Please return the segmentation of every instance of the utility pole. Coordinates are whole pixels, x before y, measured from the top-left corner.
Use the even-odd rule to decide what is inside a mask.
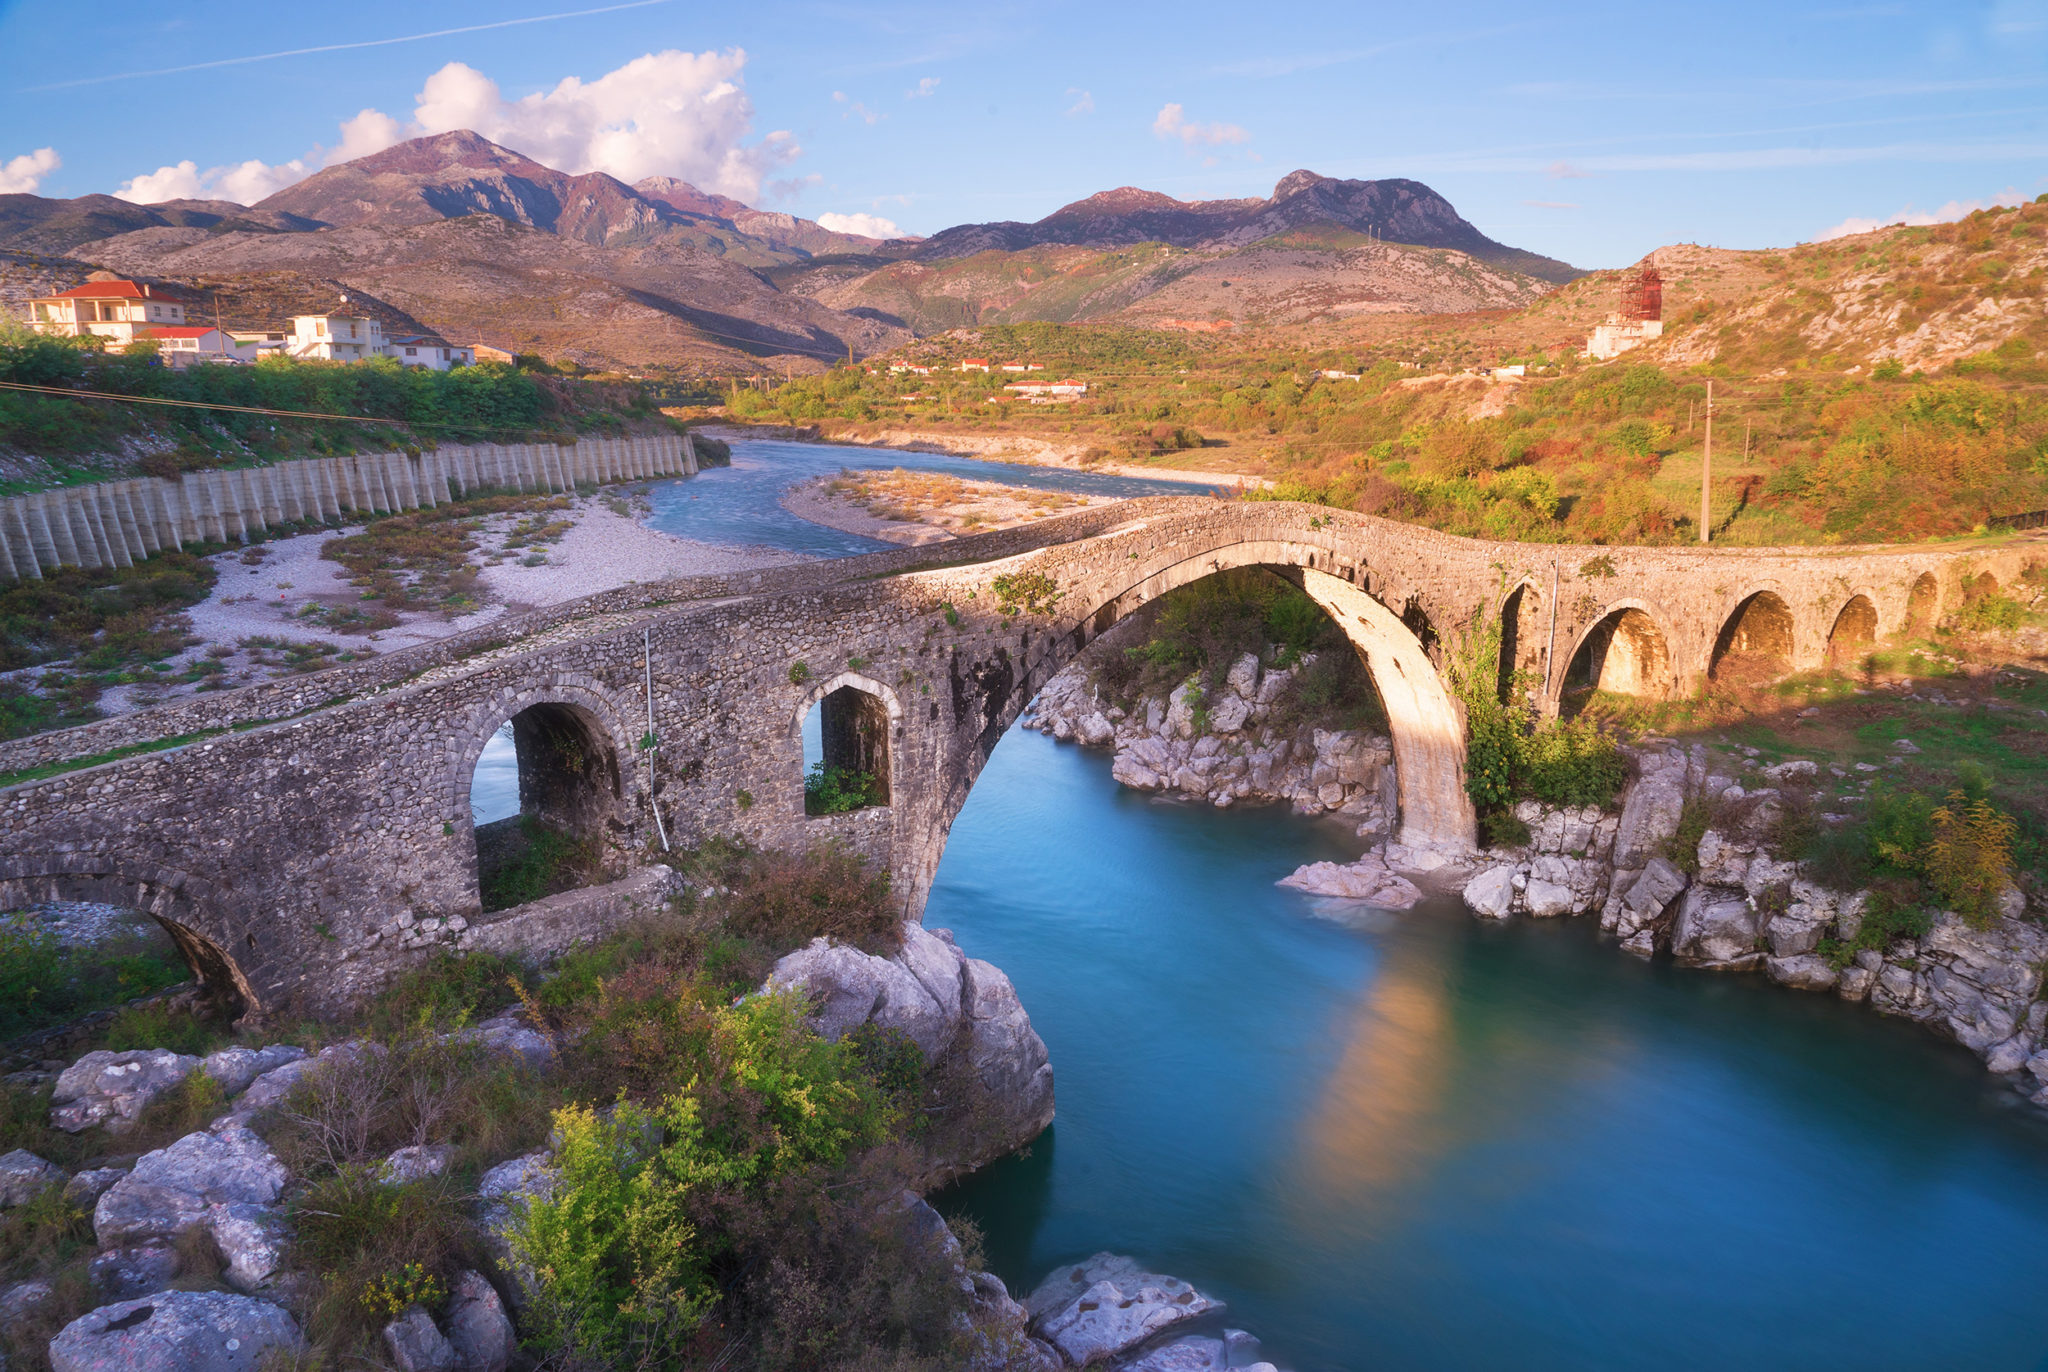
[[[1707,396],[1705,410],[1705,433],[1701,484],[1699,540],[1703,544],[1710,542],[1710,492],[1712,447],[1713,383],[1710,378],[1707,384]]]

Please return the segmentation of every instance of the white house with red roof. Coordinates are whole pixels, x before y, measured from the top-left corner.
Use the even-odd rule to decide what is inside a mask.
[[[96,335],[123,349],[153,329],[188,327],[187,298],[164,288],[130,280],[103,271],[93,273],[84,284],[53,295],[30,300],[30,324],[37,332],[69,336]]]

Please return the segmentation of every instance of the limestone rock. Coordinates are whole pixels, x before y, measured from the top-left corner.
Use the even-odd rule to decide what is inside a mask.
[[[1875,974],[1868,968],[1853,965],[1843,969],[1839,976],[1838,993],[1842,999],[1853,1002],[1859,1002],[1867,999],[1875,980]]]
[[[58,1128],[75,1133],[98,1124],[113,1134],[130,1132],[142,1110],[200,1066],[201,1058],[158,1049],[117,1052],[100,1051],[86,1054],[59,1075],[53,1093],[52,1121]]]
[[[102,1195],[95,1208],[95,1228],[102,1248],[154,1238],[166,1238],[209,1221],[209,1205],[268,1205],[276,1200],[288,1178],[287,1170],[260,1138],[230,1117],[219,1130],[190,1133],[167,1147],[144,1155],[130,1172]]]
[[[937,1055],[951,1038],[955,1025],[929,992],[904,965],[822,937],[777,961],[768,981],[770,989],[798,988],[813,998],[811,1021],[822,1036],[835,1040],[867,1021],[903,1031],[928,1057]]]
[[[188,1230],[205,1226],[208,1206],[202,1198],[182,1189],[124,1179],[101,1196],[94,1209],[94,1230],[102,1248],[173,1238]]]
[[[56,1294],[50,1281],[39,1279],[29,1279],[0,1287],[0,1330],[8,1329],[29,1317],[35,1309],[51,1299]]]
[[[1684,802],[1687,765],[1683,754],[1674,749],[1647,751],[1639,755],[1640,775],[1628,792],[1617,826],[1612,855],[1616,868],[1635,870],[1644,868],[1653,857],[1661,855],[1665,842],[1676,833]]]
[[[53,1372],[254,1372],[274,1350],[293,1355],[305,1350],[304,1338],[292,1317],[277,1306],[245,1296],[216,1292],[167,1291],[99,1308],[68,1325],[50,1344],[49,1355]]]
[[[1523,892],[1524,903],[1528,913],[1535,918],[1549,918],[1572,913],[1574,899],[1570,886],[1558,885],[1532,875]]]
[[[51,1186],[63,1183],[68,1179],[63,1169],[26,1150],[17,1149],[0,1157],[0,1208],[23,1205]]]
[[[176,1251],[165,1241],[130,1247],[117,1248],[98,1254],[89,1264],[88,1274],[95,1287],[107,1301],[124,1301],[168,1289],[177,1275],[180,1264]]]
[[[1236,695],[1222,697],[1210,712],[1209,719],[1210,728],[1217,734],[1235,734],[1243,728],[1250,718],[1252,707],[1247,701]]]
[[[1710,968],[1725,969],[1753,966],[1761,958],[1757,948],[1757,914],[1745,897],[1722,888],[1695,884],[1685,895],[1674,924],[1670,946],[1675,956]]]
[[[1714,829],[1708,829],[1702,837],[1698,851],[1698,881],[1704,885],[1744,886],[1755,850],[1752,845],[1744,844]]]
[[[207,1207],[207,1226],[227,1266],[223,1275],[228,1284],[243,1292],[253,1292],[265,1284],[284,1264],[288,1236],[281,1218],[273,1211],[256,1203],[215,1203]]]
[[[516,1308],[533,1288],[535,1276],[513,1252],[510,1234],[528,1202],[550,1198],[558,1175],[546,1150],[537,1150],[491,1167],[477,1182],[483,1246],[507,1280],[507,1287]]]
[[[1225,685],[1230,692],[1245,701],[1256,701],[1259,696],[1260,663],[1256,654],[1245,653],[1234,662],[1226,674]]]
[[[456,1353],[450,1342],[435,1325],[430,1315],[419,1306],[413,1306],[399,1318],[387,1324],[382,1332],[383,1342],[398,1372],[453,1372],[456,1367]]]
[[[1660,920],[1673,899],[1685,889],[1688,879],[1684,871],[1662,856],[1653,857],[1629,886],[1621,904],[1628,918],[1616,923],[1623,937],[1631,936],[1637,931]]]
[[[1421,900],[1421,893],[1412,883],[1393,871],[1377,855],[1367,854],[1352,864],[1342,865],[1325,861],[1305,865],[1276,884],[1316,896],[1361,902],[1388,909],[1406,909]]]
[[[1082,1263],[1058,1268],[1036,1288],[1026,1302],[1036,1332],[1053,1344],[1069,1362],[1078,1367],[1112,1358],[1171,1327],[1222,1308],[1221,1304],[1179,1279],[1147,1272],[1135,1260],[1104,1252]]]
[[[454,1041],[474,1043],[491,1052],[521,1058],[530,1069],[543,1070],[552,1065],[556,1053],[549,1037],[522,1021],[520,1010],[514,1009],[483,1023],[447,1036]]]
[[[1515,896],[1513,881],[1518,869],[1510,863],[1490,868],[1471,879],[1466,885],[1462,894],[1466,906],[1482,918],[1505,919],[1512,913]]]
[[[517,1349],[516,1333],[496,1290],[486,1278],[473,1270],[458,1271],[452,1283],[449,1305],[444,1320],[446,1334],[461,1372],[504,1372]]]
[[[397,1149],[379,1165],[379,1177],[388,1184],[404,1184],[444,1175],[454,1154],[450,1145],[417,1145]]]
[[[129,1172],[124,1166],[82,1170],[73,1176],[66,1184],[64,1195],[67,1201],[82,1209],[91,1209],[102,1195]]]
[[[290,1045],[274,1045],[258,1050],[241,1047],[232,1047],[216,1051],[203,1059],[202,1068],[231,1097],[244,1092],[256,1078],[288,1063],[305,1058],[307,1054],[304,1049]]]
[[[1771,956],[1766,959],[1766,970],[1773,980],[1797,989],[1823,991],[1835,988],[1841,976],[1826,959],[1810,952],[1802,952],[1791,956]]]
[[[1047,1047],[1033,1028],[1008,976],[991,964],[977,959],[965,959],[966,993],[963,1006],[970,1028],[968,1050],[971,1066],[994,1100],[1004,1107],[1009,1117],[1002,1131],[1005,1153],[1038,1136],[1054,1116],[1054,1080]]]

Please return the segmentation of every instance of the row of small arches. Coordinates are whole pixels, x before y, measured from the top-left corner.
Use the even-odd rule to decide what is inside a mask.
[[[1676,692],[1679,679],[1666,632],[1650,612],[1634,605],[1614,608],[1585,632],[1571,650],[1558,691],[1561,698],[1592,689],[1660,700]],[[1795,619],[1791,607],[1773,590],[1760,590],[1742,599],[1719,628],[1706,665],[1706,679],[1717,681],[1773,678],[1791,671],[1795,662]],[[1547,652],[1540,593],[1527,583],[1516,588],[1502,604],[1499,690],[1504,701],[1517,690],[1517,681],[1542,680]],[[1879,611],[1868,593],[1850,595],[1835,615],[1828,633],[1825,657],[1832,666],[1853,663],[1877,645]],[[1940,590],[1932,573],[1922,573],[1910,589],[1898,633],[1910,637],[1933,631]],[[1998,592],[1998,581],[1988,572],[1964,583],[1966,600]]]

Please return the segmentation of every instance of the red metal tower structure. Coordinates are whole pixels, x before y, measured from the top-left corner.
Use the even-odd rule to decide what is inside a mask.
[[[1620,314],[1623,320],[1629,322],[1661,322],[1661,275],[1653,265],[1646,263],[1631,276],[1624,279]]]

